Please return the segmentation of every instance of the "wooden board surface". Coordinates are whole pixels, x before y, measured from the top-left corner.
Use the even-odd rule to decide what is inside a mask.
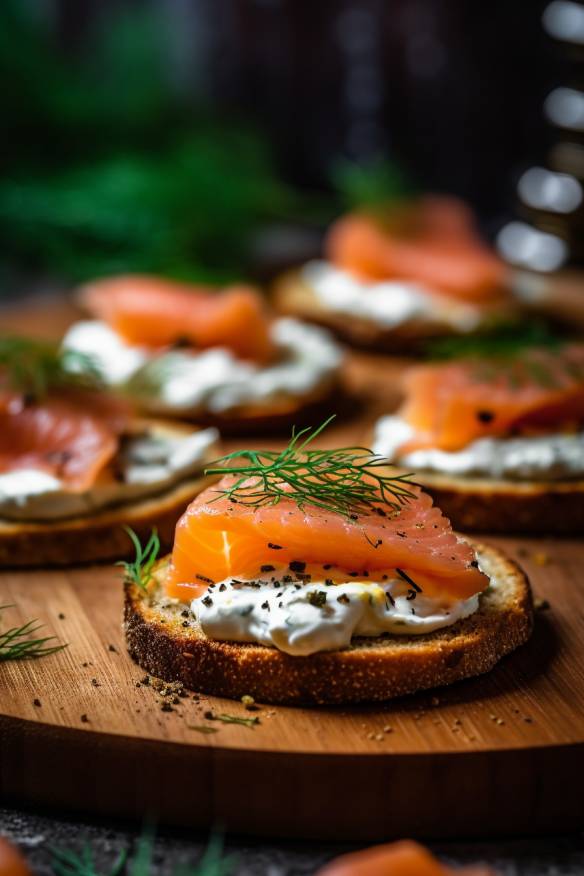
[[[492,538],[528,569],[537,599],[549,600],[549,609],[538,612],[533,639],[487,676],[440,690],[376,707],[299,709],[267,706],[249,714],[241,704],[207,697],[180,699],[171,712],[162,711],[156,692],[140,683],[144,674],[125,654],[121,630],[122,597],[119,570],[100,566],[48,572],[5,572],[0,575],[0,604],[15,604],[3,612],[2,627],[37,616],[69,648],[41,661],[0,664],[0,794],[6,798],[103,814],[142,817],[149,814],[167,822],[201,827],[221,823],[229,830],[258,834],[361,840],[405,835],[452,836],[568,830],[581,826],[584,815],[584,791],[578,778],[584,767],[584,544],[573,541],[550,542]],[[351,362],[347,376],[359,400],[360,416],[339,424],[329,438],[334,444],[368,440],[372,419],[396,402],[395,377],[400,364],[361,356]],[[205,711],[241,716],[257,715],[261,722],[253,728],[206,721]],[[200,733],[200,726],[212,727],[216,733]]]

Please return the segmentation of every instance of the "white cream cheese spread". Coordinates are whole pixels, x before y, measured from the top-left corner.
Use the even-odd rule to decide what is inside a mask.
[[[325,261],[311,261],[302,268],[302,277],[322,304],[333,311],[371,320],[386,328],[392,328],[412,322],[433,323],[450,326],[461,332],[474,331],[484,319],[482,310],[478,307],[444,296],[439,295],[419,284],[412,282],[393,280],[374,282],[363,281]]]
[[[412,589],[400,578],[377,582],[367,579],[328,585],[324,582],[282,582],[283,571],[271,573],[276,576],[275,582],[259,580],[252,582],[232,578],[209,587],[207,594],[192,601],[191,609],[208,638],[238,642],[253,642],[274,647],[293,656],[305,656],[321,651],[337,650],[349,647],[353,637],[376,637],[386,634],[408,635],[425,634],[451,625],[475,612],[479,605],[479,595],[460,601],[427,597],[421,592],[412,597]]]
[[[407,422],[397,416],[385,416],[376,423],[372,450],[377,454],[413,471],[425,471],[458,476],[471,476],[520,481],[525,480],[553,481],[584,477],[584,431],[573,434],[557,434],[503,438],[480,438],[458,451],[446,451],[436,448],[426,448],[400,454],[398,449],[414,435],[413,431]]]
[[[342,360],[341,349],[326,330],[288,318],[275,321],[271,328],[272,338],[282,354],[278,360],[263,367],[251,362],[239,360],[227,348],[213,348],[199,352],[178,349],[157,353],[127,344],[109,326],[97,321],[86,321],[75,324],[64,337],[64,347],[90,355],[109,385],[129,389],[145,408],[162,413],[185,412],[201,408],[218,414],[240,405],[267,402],[282,396],[305,396],[335,377]]]
[[[48,520],[84,516],[104,508],[155,495],[202,470],[218,437],[216,429],[196,431],[182,435],[160,427],[138,435],[125,437],[115,462],[115,478],[111,472],[98,479],[91,489],[83,492],[72,492],[57,478],[41,470],[33,469],[18,469],[0,474],[0,518],[15,520]]]

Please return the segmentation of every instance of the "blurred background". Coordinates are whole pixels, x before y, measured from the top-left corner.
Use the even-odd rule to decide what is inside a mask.
[[[515,266],[547,274],[584,263],[582,188],[584,169],[584,5],[570,0],[496,0],[475,4],[464,0],[267,0],[2,0],[0,7],[0,65],[3,87],[0,193],[0,295],[7,299],[45,282],[68,285],[90,277],[123,271],[144,271],[219,282],[246,275],[265,280],[282,267],[316,253],[325,225],[344,208],[367,200],[400,197],[416,189],[456,193],[476,207],[483,230]]]

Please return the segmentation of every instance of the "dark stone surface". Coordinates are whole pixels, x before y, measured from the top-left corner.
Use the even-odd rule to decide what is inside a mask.
[[[62,816],[39,815],[21,810],[0,807],[0,833],[17,843],[24,851],[35,873],[41,876],[51,875],[51,846],[79,851],[88,842],[94,851],[97,874],[108,874],[119,851],[127,849],[131,855],[141,831],[129,825],[73,819]],[[455,864],[487,863],[502,876],[582,876],[584,872],[584,834],[578,836],[467,842],[433,843],[432,848],[444,861]],[[293,842],[227,837],[226,853],[237,856],[231,876],[313,876],[320,865],[349,848],[340,843],[336,846]],[[200,859],[208,838],[195,832],[177,832],[158,830],[156,839],[153,872],[162,876],[169,876],[181,865],[193,865]]]

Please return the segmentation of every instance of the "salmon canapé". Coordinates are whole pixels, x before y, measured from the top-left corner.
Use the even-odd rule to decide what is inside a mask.
[[[334,583],[350,581],[356,574],[374,577],[398,569],[428,593],[437,593],[448,598],[465,599],[485,589],[489,581],[479,569],[471,546],[457,538],[448,521],[419,487],[409,484],[411,497],[399,507],[378,500],[366,513],[343,515],[310,505],[301,508],[295,501],[283,497],[277,504],[249,505],[225,493],[233,483],[233,476],[228,475],[218,484],[207,489],[189,506],[177,525],[167,588],[168,595],[187,601],[201,595],[209,585],[231,578],[253,579],[278,565],[309,574],[316,568]]]
[[[274,346],[270,336],[270,325],[261,297],[253,288],[246,286],[233,286],[220,290],[180,283],[149,276],[129,275],[95,281],[82,289],[80,299],[83,306],[93,315],[104,322],[129,343],[155,348],[168,347],[179,343],[189,345],[195,348],[226,347],[242,358],[265,362],[274,357]]]
[[[495,876],[491,870],[483,867],[472,867],[454,870],[441,864],[426,848],[412,841],[403,841],[377,846],[344,855],[328,864],[316,876],[458,876]]]
[[[416,282],[431,291],[466,301],[486,304],[500,299],[505,294],[506,270],[504,263],[481,239],[475,229],[472,213],[463,203],[454,198],[427,196],[414,202],[387,209],[386,214],[352,213],[341,218],[331,227],[326,244],[327,257],[334,265],[365,280],[378,282],[392,279]]]
[[[494,359],[468,359],[447,363],[416,366],[408,371],[405,380],[406,400],[398,414],[414,429],[415,435],[400,449],[400,453],[428,447],[456,452],[478,438],[543,433],[560,428],[568,430],[584,423],[584,345],[571,345],[558,350],[533,349],[520,356],[506,361]]]
[[[88,393],[64,391],[57,396],[48,396],[37,401],[31,401],[21,394],[4,391],[0,393],[0,472],[7,472],[26,469],[41,470],[60,479],[70,491],[81,492],[90,488],[118,451],[119,435],[126,423],[126,410],[119,403]]]

